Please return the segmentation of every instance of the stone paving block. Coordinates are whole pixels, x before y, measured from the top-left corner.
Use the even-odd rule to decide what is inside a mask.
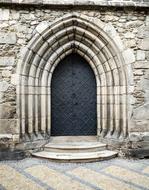
[[[124,183],[108,176],[101,174],[103,173],[98,173],[92,170],[82,167],[79,167],[75,169],[70,172],[67,173],[74,175],[75,175],[75,176],[80,178],[80,179],[88,182],[98,187],[99,188],[101,188],[105,190],[120,190],[123,186],[123,190],[134,190],[138,188],[132,187],[130,186],[132,185],[126,184]]]
[[[111,160],[101,162],[74,164],[76,163],[56,163],[43,159],[28,158],[20,161],[0,162],[0,189],[22,190],[22,186],[27,190],[45,189],[52,190],[50,189],[65,190],[95,189],[110,190],[133,190],[137,189],[142,190],[147,190],[146,180],[143,181],[142,179],[148,179],[149,169],[149,163],[148,159],[134,160],[122,159],[118,158]],[[138,185],[131,183],[136,175],[135,182],[137,181]],[[110,173],[105,170],[110,169],[112,166],[112,170]],[[128,176],[128,171],[131,172]],[[8,187],[6,189],[5,183]],[[124,177],[120,174],[123,173]],[[135,170],[136,172],[132,171]]]
[[[149,184],[149,177],[145,176],[143,176],[140,174],[136,172],[128,170],[129,169],[125,169],[121,167],[115,166],[109,166],[111,167],[107,167],[107,168],[103,170],[108,174],[110,174],[119,178],[120,179],[128,181],[132,183],[143,187],[143,188],[147,188],[148,190]]]
[[[73,190],[71,189],[78,190],[92,190],[92,188],[88,187],[87,186],[76,181],[67,176],[66,176],[60,172],[58,172],[55,170],[54,170],[42,165],[37,165],[39,166],[34,166],[29,168],[25,170],[27,172],[38,179],[47,184],[54,189],[61,190]]]
[[[0,182],[3,187],[7,189],[5,190],[44,190],[44,188],[43,188],[36,183],[32,181],[28,178],[25,177],[25,176],[18,172],[14,169],[7,165],[0,165]]]

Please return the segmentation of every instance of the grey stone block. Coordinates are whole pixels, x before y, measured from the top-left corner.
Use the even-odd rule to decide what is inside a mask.
[[[138,38],[149,38],[149,26],[144,26],[142,28],[141,26],[138,30],[137,35]]]
[[[49,26],[48,22],[44,21],[42,22],[36,27],[36,31],[39,33],[41,33]]]
[[[149,26],[149,16],[146,16],[146,26]]]
[[[139,20],[135,21],[130,21],[126,23],[125,27],[128,28],[133,28],[141,26],[143,23],[143,21],[137,21]]]
[[[143,133],[139,132],[133,132],[131,133],[130,133],[129,137],[131,141],[149,141],[149,132],[141,132]]]
[[[3,81],[1,82],[0,83],[0,92],[4,92],[8,90],[9,86],[10,86],[8,82],[4,81]]]
[[[130,133],[129,137],[130,141],[134,141],[132,142],[136,141],[135,142],[143,140],[142,139],[142,135],[141,137],[140,133],[134,132],[135,133]]]
[[[149,90],[149,80],[145,79],[141,81],[141,86],[144,91]]]
[[[149,102],[149,90],[145,90],[145,92],[144,99],[145,103]]]
[[[134,119],[139,120],[149,120],[149,104],[148,104],[141,106],[133,110],[135,111],[133,113]]]
[[[149,50],[149,38],[146,38],[142,39],[138,46],[141,50]]]
[[[15,59],[14,57],[0,57],[0,66],[10,66],[14,65]]]
[[[130,123],[130,131],[133,132],[149,132],[149,120],[134,120],[134,118],[133,118]]]
[[[149,132],[144,132],[142,135],[142,140],[145,141],[149,141]],[[148,145],[149,147],[149,144]]]
[[[8,33],[0,32],[0,44],[15,44],[17,40],[16,34],[13,32]]]
[[[137,59],[138,61],[145,60],[145,51],[139,50],[137,52]]]
[[[9,20],[9,13],[10,15],[9,9],[0,9],[0,20]]]
[[[134,63],[134,68],[137,69],[149,69],[149,65],[148,61],[138,61]]]
[[[17,109],[13,106],[12,106],[8,103],[4,103],[0,105],[0,119],[6,119],[15,118],[16,110]]]
[[[132,49],[128,49],[124,51],[123,50],[123,54],[126,64],[129,64],[135,62],[135,58],[134,53]]]
[[[129,158],[130,156],[133,157],[137,158],[142,159],[146,157],[148,158],[149,156],[149,147],[144,148],[140,147],[142,148],[138,148],[139,146],[138,144],[138,147],[134,149],[131,149],[127,152],[129,152]]]
[[[24,151],[20,150],[15,150],[13,151],[9,149],[6,149],[0,152],[0,161],[9,160],[20,160],[25,158],[26,157],[26,153]],[[1,190],[1,186],[0,188]]]
[[[17,119],[0,119],[0,134],[18,134],[19,133],[19,129],[17,125]]]

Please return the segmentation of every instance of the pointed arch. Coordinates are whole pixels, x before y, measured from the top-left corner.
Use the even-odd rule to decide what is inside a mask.
[[[75,52],[82,56],[89,63],[95,74],[97,85],[97,122],[98,136],[117,137],[115,138],[123,137],[127,137],[128,131],[127,97],[128,93],[127,66],[123,55],[124,51],[123,46],[119,37],[111,26],[105,24],[99,20],[85,16],[81,14],[69,14],[49,24],[45,23],[37,26],[35,35],[26,48],[26,52],[23,57],[22,63],[18,68],[18,73],[20,77],[18,88],[19,119],[20,133],[22,137],[27,135],[32,136],[42,136],[45,138],[50,136],[51,126],[51,96],[50,92],[51,88],[51,80],[52,74],[56,66],[65,56]]]

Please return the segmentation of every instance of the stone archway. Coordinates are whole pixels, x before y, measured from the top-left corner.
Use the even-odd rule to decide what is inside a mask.
[[[130,63],[131,65],[131,58],[128,59],[129,50],[124,50],[123,46],[119,37],[114,29],[111,25],[104,24],[100,20],[88,17],[81,14],[69,14],[49,24],[45,23],[41,23],[41,25],[37,26],[35,35],[28,45],[22,63],[18,68],[19,79],[19,83],[17,91],[19,123],[21,138],[30,139],[42,139],[49,138],[51,131],[51,80],[52,74],[56,66],[63,58],[72,53],[78,53],[89,63],[93,70],[96,78],[97,86],[97,137],[104,137],[117,138],[121,137],[126,138],[128,134],[128,123],[129,117],[128,110],[129,106],[127,100],[129,94],[128,90],[131,85],[127,79],[128,74],[130,82],[132,80],[129,74],[131,70]]]

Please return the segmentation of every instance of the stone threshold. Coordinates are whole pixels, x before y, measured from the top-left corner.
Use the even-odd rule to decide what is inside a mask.
[[[51,136],[50,138],[50,142],[55,143],[64,142],[62,143],[66,142],[64,143],[71,142],[97,142],[98,140],[97,141],[97,136]]]
[[[149,7],[149,2],[134,0],[129,0],[131,1],[126,0],[122,1],[118,0],[117,1],[109,0],[110,1],[104,0],[66,0],[60,1],[62,0],[54,0],[56,1],[50,0],[0,0],[0,4],[17,4],[22,5],[20,4],[27,5],[42,5],[59,6],[102,6],[125,7]]]

